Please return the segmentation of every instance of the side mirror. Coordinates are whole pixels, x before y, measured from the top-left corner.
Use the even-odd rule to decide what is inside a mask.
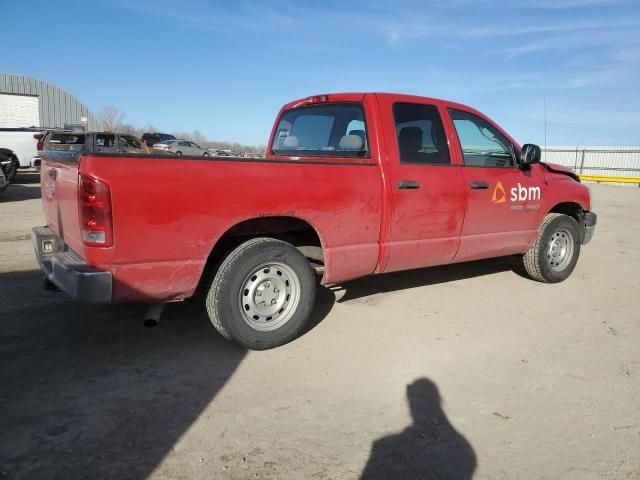
[[[540,162],[541,158],[541,150],[539,146],[534,144],[526,144],[522,146],[519,161],[520,165],[531,165]]]

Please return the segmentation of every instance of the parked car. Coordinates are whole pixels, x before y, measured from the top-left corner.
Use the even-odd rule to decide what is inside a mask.
[[[153,149],[166,153],[179,156],[185,155],[196,156],[210,156],[211,154],[209,150],[201,147],[194,142],[183,140],[166,140],[153,145]]]
[[[84,153],[148,154],[150,151],[147,146],[139,139],[131,135],[109,132],[72,132],[52,132],[48,133],[44,140],[44,150],[41,155],[45,155],[47,151],[63,151]]]
[[[165,140],[174,140],[177,138],[173,135],[164,133],[151,133],[147,132],[142,134],[142,140],[147,146],[151,148],[154,144],[159,143]]]
[[[6,190],[9,185],[9,182],[4,172],[3,168],[0,168],[0,193],[2,193]]]
[[[0,128],[0,153],[9,157],[10,161],[9,165],[5,169],[5,173],[10,182],[14,180],[19,168],[20,169],[35,167],[39,165],[35,160],[39,158],[38,153],[42,148],[42,140],[44,137],[44,131],[36,128]]]
[[[233,152],[231,150],[227,149],[210,149],[208,150],[212,156],[233,156]]]
[[[540,162],[542,150],[534,144],[521,145],[481,112],[457,103],[415,96],[379,93],[322,95],[298,100],[283,106],[276,120],[266,158],[252,159],[231,157],[213,162],[190,156],[177,162],[152,156],[131,158],[105,153],[75,153],[66,160],[45,156],[42,190],[46,226],[33,229],[33,243],[44,278],[74,298],[90,302],[173,302],[192,297],[200,285],[207,293],[205,305],[213,325],[225,337],[251,349],[270,349],[294,339],[304,328],[314,305],[316,286],[314,271],[321,274],[325,286],[368,275],[517,254],[527,274],[538,282],[563,282],[573,272],[582,247],[592,239],[596,222],[588,189],[569,168]]]

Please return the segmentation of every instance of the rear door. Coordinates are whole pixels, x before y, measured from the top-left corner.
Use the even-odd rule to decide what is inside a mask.
[[[538,169],[520,169],[516,163],[515,156],[520,147],[490,121],[474,112],[461,108],[449,108],[447,120],[458,135],[452,149],[453,154],[463,166],[464,183],[468,193],[468,200],[460,246],[455,262],[521,253],[526,249],[537,233],[539,211],[545,187],[543,176]]]
[[[388,158],[389,184],[391,189],[391,217],[388,244],[388,257],[384,272],[424,267],[448,263],[453,259],[459,245],[466,200],[462,177],[461,167],[453,162],[449,150],[450,138],[443,125],[441,108],[427,99],[417,99],[406,102],[394,102],[393,97],[380,95],[379,100],[383,119]]]

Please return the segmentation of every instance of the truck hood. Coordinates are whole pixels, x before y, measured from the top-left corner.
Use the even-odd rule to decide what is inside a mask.
[[[566,175],[570,177],[579,182],[580,180],[578,175],[571,169],[567,167],[561,165],[550,163],[544,162],[540,163],[546,167],[550,172],[562,174]]]

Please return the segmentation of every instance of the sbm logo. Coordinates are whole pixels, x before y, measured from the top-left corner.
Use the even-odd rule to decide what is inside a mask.
[[[541,191],[540,187],[525,187],[519,183],[510,190],[510,196],[509,200],[512,202],[536,201],[541,199]],[[495,204],[505,203],[507,200],[507,196],[504,188],[500,181],[498,181],[494,189],[492,197],[492,202]]]
[[[506,193],[500,181],[498,181],[494,190],[492,197],[492,202],[496,204],[503,203],[507,202],[506,201]]]

